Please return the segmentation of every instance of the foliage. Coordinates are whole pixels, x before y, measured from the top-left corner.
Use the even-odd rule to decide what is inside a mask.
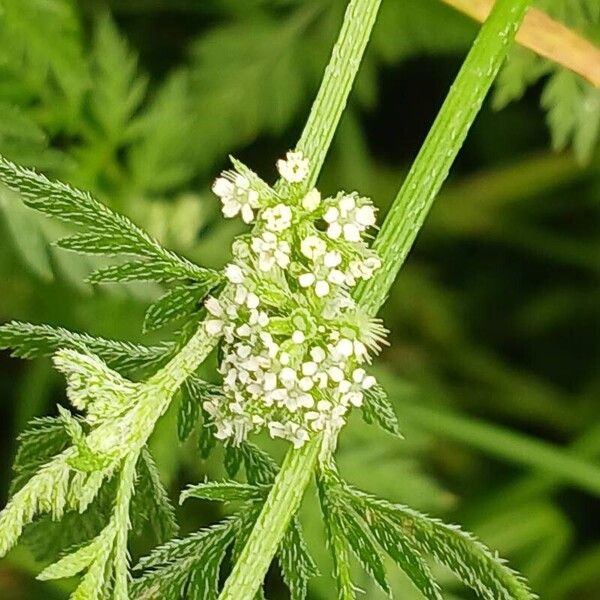
[[[391,297],[385,317],[393,337],[377,374],[390,398],[366,396],[364,418],[408,439],[401,443],[355,420],[340,439],[340,468],[362,487],[396,502],[383,504],[400,512],[405,504],[464,523],[527,575],[543,598],[565,600],[597,589],[597,553],[592,532],[579,528],[574,506],[586,506],[596,477],[597,436],[589,425],[597,416],[590,321],[595,309],[596,242],[590,227],[596,211],[588,201],[597,186],[594,91],[570,74],[527,57],[519,68],[516,49],[497,87],[498,98],[516,98],[531,80],[550,74],[543,97],[557,147],[573,141],[578,156],[592,165],[579,171],[566,156],[525,156],[542,147],[536,116],[525,101],[491,119],[486,113],[464,149],[464,158]],[[152,233],[150,238],[178,250],[169,269],[197,262],[220,268],[236,226],[225,226],[215,219],[214,199],[206,199],[207,179],[230,151],[252,154],[252,164],[272,162],[274,141],[282,148],[294,138],[326,61],[345,2],[179,2],[167,7],[160,2],[95,3],[99,11],[65,0],[24,3],[2,0],[0,7],[0,154],[87,190]],[[97,356],[123,376],[143,377],[164,366],[188,338],[206,289],[189,278],[152,285],[81,286],[81,279],[99,268],[107,277],[154,276],[149,255],[115,265],[112,256],[68,254],[53,242],[74,237],[71,225],[57,225],[21,205],[19,195],[1,188],[0,210],[10,242],[3,245],[0,264],[6,291],[0,304],[5,320],[14,317],[65,323],[70,329],[15,322],[0,327],[0,345],[27,359],[52,355],[62,347]],[[396,115],[411,112],[410,123],[431,118],[425,107],[472,39],[474,26],[435,0],[384,4],[355,91],[323,175],[323,189],[361,187],[382,206],[397,186],[398,138],[402,137],[402,159],[414,151],[413,132]],[[130,550],[136,558],[174,535],[173,516],[157,471],[171,492],[191,480],[214,479],[197,493],[211,496],[270,486],[277,466],[261,451],[217,445],[202,403],[221,393],[206,369],[189,377],[179,393],[178,415],[169,410],[148,442],[158,469],[145,448],[139,451],[132,507]],[[120,472],[108,476],[83,514],[66,507],[60,523],[46,515],[24,529],[23,538],[41,560],[67,559],[45,575],[66,574],[102,560],[101,535],[113,512]],[[406,537],[402,553],[366,533],[356,545],[365,569],[350,561],[347,578],[376,600],[383,594],[364,569],[402,598],[413,599],[416,588],[384,559],[386,584],[376,557],[382,548],[432,598],[434,577],[456,597],[465,597],[462,588],[419,556],[435,554]],[[282,575],[294,598],[326,598],[333,584],[327,575],[317,578],[306,544],[320,567],[328,565],[321,520],[310,496],[301,516],[306,543],[292,528],[278,554]],[[5,391],[12,440],[28,414],[45,414],[57,394],[53,376],[43,359],[8,377],[18,382]],[[42,418],[25,431],[15,466],[13,494],[23,487],[40,466],[72,444],[63,419]],[[192,511],[187,504],[177,512],[184,531],[201,530],[180,540],[204,546],[205,526],[221,509],[212,502]],[[158,581],[155,573],[186,574],[186,551],[173,550],[135,580]],[[577,2],[555,15],[589,36],[596,3]],[[207,568],[225,575],[248,527],[221,557],[221,542],[206,546]],[[184,326],[172,341],[141,340],[138,330],[147,309],[146,328]],[[22,578],[30,597],[64,597],[66,590],[50,581],[35,589]],[[395,72],[402,76],[402,108],[385,106]],[[114,543],[105,564],[116,573],[124,568],[121,540]],[[33,569],[17,550],[2,563],[25,571]],[[341,524],[352,539],[365,528],[358,518]],[[203,569],[190,585],[201,597],[207,580]],[[245,517],[238,499],[223,514]],[[361,493],[350,487],[345,501],[366,502]],[[556,356],[568,335],[574,351]],[[244,485],[231,480],[243,466],[247,475]],[[278,597],[279,587],[269,578],[267,596]],[[163,46],[162,28],[179,31]],[[0,564],[0,595],[11,597],[4,589],[5,572]],[[151,44],[140,33],[141,23],[153,32]],[[173,445],[175,419],[183,448]],[[532,437],[545,437],[545,445],[528,445]],[[231,475],[223,480],[222,456]],[[226,106],[229,119],[214,119]],[[464,177],[475,166],[482,173]],[[507,147],[516,159],[506,162]]]
[[[542,77],[546,77],[540,105],[546,110],[554,150],[562,150],[571,144],[578,160],[582,163],[589,162],[597,149],[600,136],[600,91],[577,75],[561,68],[527,50],[515,47],[505,68],[498,78],[495,99],[496,107],[501,108],[522,96],[528,87],[534,84]],[[582,33],[593,40],[598,39],[600,32],[600,14],[597,3],[589,0],[564,0],[554,1],[540,0],[538,4],[540,8],[563,23]]]

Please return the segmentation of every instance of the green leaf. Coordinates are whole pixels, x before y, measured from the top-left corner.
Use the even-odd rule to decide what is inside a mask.
[[[207,459],[215,448],[217,439],[216,441],[214,434],[217,428],[206,419],[199,430],[198,443],[198,450],[202,459]]]
[[[584,165],[591,159],[600,139],[600,91],[574,73],[565,69],[522,48],[514,48],[496,82],[495,105],[500,109],[511,101],[519,99],[528,87],[537,82],[542,76],[549,74],[542,93],[541,104],[547,113],[547,121],[551,133],[553,147],[559,151],[572,144],[576,158]],[[539,8],[565,25],[579,31],[586,31],[594,37],[600,24],[600,10],[595,0],[540,0],[538,4]]]
[[[198,139],[207,140],[213,152],[212,157],[205,148],[201,160],[210,160],[238,145],[248,142],[260,131],[278,133],[290,122],[301,102],[309,82],[303,77],[301,48],[302,34],[314,13],[314,9],[305,11],[294,11],[288,18],[277,20],[273,18],[249,19],[240,22],[228,23],[212,30],[193,44],[191,74],[196,114],[205,115],[220,112],[228,115],[228,119],[199,119]]]
[[[198,421],[201,412],[204,420],[203,425],[200,430],[199,443],[202,458],[207,458],[216,442],[213,433],[214,427],[211,425],[209,416],[205,412],[202,407],[203,402],[215,396],[222,396],[223,392],[221,387],[207,382],[196,376],[192,376],[187,379],[182,386],[180,408],[178,414],[178,433],[180,441],[185,441],[191,434]]]
[[[309,580],[314,577],[318,577],[320,573],[307,547],[298,518],[294,518],[284,536],[277,553],[277,557],[282,573],[282,577],[290,592],[290,600],[304,600],[307,595]]]
[[[99,538],[97,538],[64,556],[59,560],[49,566],[40,573],[36,578],[42,581],[56,579],[72,577],[78,574],[91,565],[97,554],[98,550]]]
[[[443,600],[439,588],[427,564],[424,560],[416,546],[404,535],[399,535],[396,529],[390,526],[377,512],[370,509],[365,509],[348,490],[350,489],[334,474],[329,476],[329,486],[334,488],[337,501],[340,505],[339,511],[342,522],[346,519],[350,521],[348,525],[343,524],[343,528],[351,546],[364,567],[371,555],[377,556],[378,551],[372,547],[372,540],[365,548],[361,550],[361,538],[368,540],[372,537],[401,568],[427,600]],[[374,564],[370,572],[382,563]],[[365,556],[361,557],[358,553],[362,551]],[[355,544],[350,540],[356,540]]]
[[[382,590],[388,597],[392,596],[391,589],[387,580],[385,570],[380,552],[375,543],[370,532],[364,524],[360,522],[356,514],[349,505],[340,504],[339,506],[332,502],[332,506],[336,509],[332,512],[338,520],[339,528],[346,539],[351,549],[365,570],[376,582]]]
[[[195,396],[193,388],[188,378],[184,383],[180,391],[180,399],[177,422],[178,437],[180,442],[184,442],[190,437],[198,422],[200,415],[199,399]]]
[[[27,72],[29,85],[40,86],[45,85],[51,100],[61,100],[72,114],[78,108],[88,80],[83,55],[82,32],[73,3],[69,0],[51,0],[24,3],[17,0],[2,0],[2,21],[0,31],[0,43],[4,61],[12,68],[19,68]],[[49,83],[48,71],[53,75],[52,80],[56,81],[62,94],[51,94],[55,91]]]
[[[416,547],[405,536],[397,535],[397,531],[379,518],[378,514],[370,510],[364,512],[364,518],[373,536],[378,543],[403,571],[427,600],[442,600],[442,596],[438,585],[427,564]]]
[[[62,240],[61,244],[68,247],[81,249],[86,252],[99,253],[102,247],[108,247],[108,255],[114,255],[117,247],[122,252],[138,256],[153,261],[152,268],[156,273],[156,262],[164,263],[165,271],[171,276],[176,272],[179,278],[186,277],[194,281],[206,282],[211,276],[217,282],[220,276],[215,272],[196,266],[191,262],[164,248],[155,240],[126,217],[113,211],[87,193],[76,189],[64,183],[52,181],[32,170],[17,166],[0,156],[0,181],[12,190],[20,194],[24,204],[45,214],[66,222],[86,228],[89,235],[85,237],[79,236]],[[100,281],[107,275],[101,271],[102,275],[97,272],[92,276],[92,280]],[[111,246],[106,240],[115,237],[115,246]],[[113,277],[121,275],[117,270]]]
[[[62,348],[69,348],[85,353],[92,353],[97,355],[110,367],[117,368],[123,372],[135,371],[141,367],[150,369],[159,366],[171,356],[174,348],[172,344],[165,343],[154,346],[148,346],[72,332],[63,328],[13,321],[0,326],[0,349],[12,349],[11,356],[28,359],[52,355]]]
[[[341,482],[335,472],[324,468],[320,476],[327,515],[326,519],[332,521],[326,525],[344,537],[348,545],[366,571],[389,598],[392,594],[387,580],[385,570],[380,552],[373,537],[368,528],[361,520],[351,505],[346,501],[341,493]]]
[[[178,533],[178,527],[175,516],[175,510],[160,479],[160,474],[153,458],[148,449],[144,448],[141,453],[137,466],[137,481],[131,506],[132,528],[135,533],[141,533],[145,524],[149,523],[159,543],[164,543]]]
[[[2,216],[12,242],[25,263],[37,276],[46,281],[52,281],[54,277],[48,245],[48,240],[34,213],[20,202],[18,197],[3,186],[0,186],[0,208]]]
[[[133,581],[131,588],[131,597],[140,600],[162,597],[170,599],[189,598],[200,600],[216,600],[219,568],[226,550],[233,541],[237,520],[229,518],[216,525],[202,530],[185,538],[174,540],[157,548],[148,556],[141,559],[136,569],[146,569],[146,573]]]
[[[13,479],[11,483],[11,495],[15,493],[27,480],[35,474],[38,469],[52,458],[61,452],[69,445],[70,439],[63,420],[58,417],[43,417],[33,419],[18,437],[18,448],[13,465]]]
[[[158,258],[141,261],[132,261],[100,268],[90,274],[87,280],[91,283],[112,283],[138,281],[152,281],[167,283],[178,281],[195,282],[202,286],[213,287],[220,281],[220,277],[215,271],[195,266],[191,266]]]
[[[229,477],[233,477],[237,474],[240,469],[243,460],[243,456],[238,447],[231,444],[226,444],[224,448],[224,464],[225,470]]]
[[[569,71],[564,70],[558,72],[550,78],[543,92],[541,101],[542,105],[547,111],[547,118],[552,134],[553,147],[557,150],[563,150],[571,141],[578,160],[582,163],[588,162],[597,147],[600,136],[600,90],[594,88]]]
[[[60,556],[74,548],[85,544],[100,534],[110,516],[115,496],[115,477],[105,482],[94,498],[88,502],[90,495],[88,492],[87,506],[83,512],[72,510],[66,512],[60,522],[56,522],[49,516],[44,516],[37,520],[26,528],[23,534],[23,542],[30,549],[37,560],[42,561],[56,560]],[[71,492],[77,491],[81,492],[82,488],[90,486],[83,478],[83,484],[79,486],[73,485]],[[94,474],[81,474],[88,479],[94,478]],[[68,501],[72,505],[76,505],[75,499]]]
[[[112,20],[106,15],[98,20],[95,33],[92,61],[93,92],[90,99],[90,108],[93,116],[94,130],[88,131],[87,136],[105,143],[107,139],[116,147],[126,136],[129,123],[144,98],[147,85],[147,79],[138,75],[137,57],[129,50],[126,40],[121,37]]]
[[[128,136],[132,143],[126,157],[131,183],[135,189],[143,190],[148,194],[165,194],[189,181],[197,173],[194,159],[197,137],[190,133],[197,128],[200,119],[196,119],[193,109],[194,100],[187,71],[180,70],[170,75],[166,81],[151,100],[146,109],[129,124]]]
[[[378,518],[381,527],[387,527],[395,536],[407,538],[413,546],[421,552],[431,555],[438,561],[449,568],[467,585],[487,600],[531,600],[535,598],[522,578],[505,565],[505,563],[469,534],[465,533],[455,526],[445,524],[411,509],[397,504],[393,504],[350,487],[346,485],[346,497],[367,522],[371,519]]]
[[[116,235],[111,233],[107,234],[97,233],[81,233],[57,240],[54,244],[63,249],[83,254],[113,256],[124,254],[137,253],[138,247],[135,242],[130,239]],[[157,266],[154,270],[158,273],[160,268]],[[137,263],[136,264],[144,265],[147,263]]]
[[[111,576],[113,569],[110,561],[113,548],[111,543],[100,543],[97,548],[97,552],[95,557],[89,568],[75,591],[71,596],[71,600],[100,600],[104,598],[107,591],[113,587],[113,583]]]
[[[328,546],[332,557],[333,565],[333,574],[336,581],[337,591],[337,600],[355,600],[355,587],[352,582],[350,570],[350,557],[348,551],[348,545],[335,511],[335,501],[330,495],[331,479],[321,473],[317,479],[317,484],[321,509],[322,510]]]
[[[387,394],[379,384],[363,392],[363,399],[362,414],[364,421],[370,424],[377,423],[383,430],[396,436],[402,438],[396,414]]]
[[[279,470],[277,463],[272,459],[270,455],[260,448],[252,443],[247,442],[238,447],[238,451],[241,455],[246,477],[250,483],[255,485],[264,484],[272,484]]]
[[[206,282],[197,284],[192,286],[176,287],[170,290],[157,301],[149,307],[145,315],[143,328],[145,332],[156,330],[175,320],[182,318],[187,317],[201,306],[200,304],[210,291],[215,283],[215,279],[210,279]]]
[[[195,498],[225,502],[244,501],[264,501],[269,491],[269,486],[259,486],[241,483],[231,480],[228,481],[212,482],[201,483],[189,486],[180,494],[180,504],[189,498]]]

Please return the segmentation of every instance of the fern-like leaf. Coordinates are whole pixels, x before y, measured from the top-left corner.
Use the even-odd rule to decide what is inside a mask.
[[[346,499],[364,519],[368,523],[377,523],[377,529],[386,528],[395,537],[408,539],[413,547],[424,553],[432,556],[438,561],[452,570],[464,583],[486,600],[531,600],[535,597],[522,578],[505,565],[501,559],[492,553],[472,536],[453,526],[419,513],[409,508],[382,500],[348,486],[344,486]]]
[[[140,454],[137,466],[137,479],[135,493],[132,499],[132,528],[134,532],[140,533],[145,523],[149,523],[159,543],[164,543],[178,533],[178,527],[175,516],[175,510],[161,481],[159,472],[155,462],[148,449],[144,448]]]
[[[348,544],[336,515],[334,501],[330,493],[331,480],[327,477],[319,476],[317,480],[319,497],[327,539],[327,544],[330,551],[333,563],[333,574],[336,582],[337,600],[355,600],[355,587],[351,579],[350,566],[350,560]]]
[[[210,291],[216,282],[216,280],[209,280],[201,284],[174,287],[153,304],[149,307],[145,315],[143,327],[146,332],[158,329],[173,321],[187,317],[200,307],[202,301]]]
[[[174,540],[155,549],[151,554],[140,561],[136,569],[145,569],[146,571],[142,576],[134,580],[131,589],[131,597],[138,600],[148,600],[158,598],[166,600],[179,600],[183,598],[191,598],[199,600],[216,600],[219,568],[225,552],[233,541],[238,520],[229,518],[214,526],[202,530],[185,538]]]
[[[219,276],[216,272],[196,266],[186,259],[164,248],[154,239],[124,216],[116,213],[87,193],[60,182],[51,181],[44,176],[33,171],[16,165],[0,156],[0,182],[19,194],[26,205],[58,220],[85,228],[86,232],[58,242],[64,247],[84,253],[113,255],[118,254],[129,254],[166,265],[167,267],[193,281],[204,282],[218,280]],[[91,280],[99,280],[100,275],[96,274]],[[120,281],[118,271],[113,280]]]
[[[264,501],[269,490],[268,486],[261,486],[239,483],[235,481],[229,480],[228,481],[212,482],[208,482],[192,485],[185,489],[180,496],[180,504],[189,498],[194,498],[224,502],[247,501]]]
[[[174,350],[174,345],[169,343],[152,346],[148,346],[93,336],[83,333],[76,333],[63,328],[32,324],[24,322],[13,321],[0,326],[0,349],[11,349],[11,356],[27,359],[49,356],[64,348],[72,349],[84,353],[92,353],[98,355],[109,367],[117,368],[122,372],[132,372],[142,367],[150,369],[159,366],[171,356]]]
[[[392,404],[385,391],[380,385],[377,385],[363,392],[363,399],[362,414],[364,421],[370,424],[375,423],[380,426],[383,430],[398,437],[402,437],[397,417]]]

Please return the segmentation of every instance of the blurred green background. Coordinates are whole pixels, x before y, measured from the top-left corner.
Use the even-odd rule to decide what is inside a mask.
[[[600,91],[517,48],[477,121],[453,171],[383,311],[392,342],[378,363],[378,371],[397,409],[406,441],[397,441],[355,417],[341,438],[339,457],[343,476],[360,486],[469,528],[525,574],[543,600],[592,600],[600,597],[600,465],[600,312],[600,156],[598,150]],[[297,140],[340,25],[345,3],[341,0],[0,0],[0,154],[91,191],[100,199],[128,215],[170,247],[203,265],[222,266],[239,225],[223,220],[209,186],[231,152],[272,181],[274,161]],[[321,179],[321,190],[356,189],[370,196],[385,213],[415,155],[476,32],[476,25],[435,0],[386,0],[349,107],[339,129]],[[81,282],[98,259],[81,258],[50,246],[64,228],[23,207],[17,197],[0,188],[0,321],[21,318],[123,339],[140,340],[144,309],[161,291],[147,284],[93,288]],[[0,354],[0,501],[5,502],[17,434],[33,416],[53,414],[64,397],[63,383],[46,360],[22,362]],[[177,448],[173,410],[161,422],[151,445],[173,499],[185,483],[222,475],[219,455],[202,462],[193,442]],[[0,599],[66,599],[71,582],[35,583],[40,558],[23,544],[0,563]],[[599,6],[595,0],[560,0],[540,4],[592,39],[600,40]],[[302,511],[311,548],[325,573],[329,569],[312,492]],[[189,503],[178,511],[183,533],[219,517],[219,506]],[[324,575],[313,583],[311,599],[332,599],[332,582]],[[267,597],[287,598],[279,577],[273,572],[268,578]],[[399,573],[393,583],[398,597],[408,600],[418,597]],[[369,600],[381,597],[357,567],[356,577]],[[471,598],[445,573],[439,574],[454,598]],[[150,537],[133,541],[133,556],[146,552],[153,543]]]

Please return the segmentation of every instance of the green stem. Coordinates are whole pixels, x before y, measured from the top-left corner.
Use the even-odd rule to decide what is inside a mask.
[[[115,600],[127,600],[129,579],[128,568],[128,535],[130,524],[129,516],[131,499],[133,495],[136,467],[139,454],[134,453],[125,459],[120,476],[119,486],[115,503],[114,517],[116,534],[114,543],[116,556],[119,557],[115,566],[115,579],[113,596]]]
[[[206,332],[202,322],[194,334],[175,356],[146,382],[149,385],[154,385],[166,391],[169,396],[176,392],[182,384],[204,361],[215,347],[219,341],[219,337],[215,336],[209,336]]]
[[[376,19],[381,0],[351,0],[347,8],[340,33],[325,71],[322,83],[314,102],[309,116],[297,146],[310,160],[310,172],[304,184],[307,190],[315,185],[339,122],[343,113]]]
[[[370,314],[376,314],[385,300],[394,281],[412,246],[435,199],[506,56],[531,0],[498,0],[476,39],[406,179],[397,196],[373,245],[382,258],[382,267],[371,280],[362,283],[356,290],[356,298]]]
[[[288,452],[269,495],[249,538],[240,555],[220,595],[220,600],[251,600],[255,597],[291,519],[296,512],[313,473],[321,442],[320,436],[316,436],[298,450],[292,450]]]
[[[383,266],[379,275],[362,288],[359,298],[371,313],[375,313],[384,301],[427,213],[506,55],[530,0],[499,0],[480,32],[418,157],[384,224],[375,244],[383,259]],[[298,507],[317,460],[321,438],[315,438],[300,450],[290,449],[254,528],[220,596],[220,600],[252,600],[257,592],[290,520]],[[351,0],[342,29],[321,88],[298,147],[312,161],[308,187],[314,185],[345,104],[376,14],[378,2],[366,0]]]

